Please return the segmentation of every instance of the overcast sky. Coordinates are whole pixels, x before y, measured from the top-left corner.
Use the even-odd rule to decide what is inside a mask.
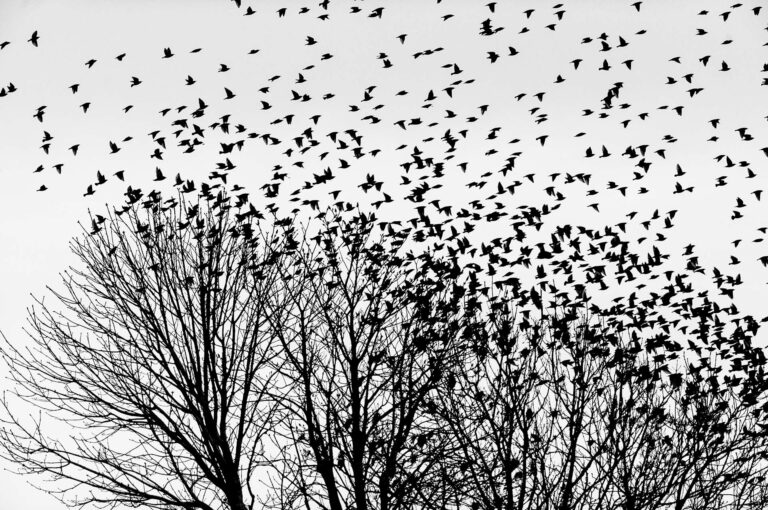
[[[554,184],[566,199],[547,222],[615,225],[637,210],[634,236],[644,237],[639,221],[675,209],[674,226],[660,242],[683,265],[682,247],[693,243],[704,267],[718,266],[745,279],[734,297],[740,308],[763,318],[768,270],[756,260],[767,253],[759,227],[768,226],[767,197],[757,198],[768,182],[768,86],[768,8],[755,12],[756,1],[733,7],[722,1],[643,1],[638,11],[631,1],[497,2],[492,13],[486,1],[330,2],[325,10],[315,2],[286,4],[285,16],[278,15],[282,2],[254,1],[254,15],[228,1],[4,0],[0,4],[0,42],[9,41],[0,54],[0,203],[0,328],[12,341],[25,342],[22,328],[31,293],[41,296],[71,262],[67,242],[79,232],[78,221],[88,223],[88,211],[103,212],[106,204],[119,204],[126,186],[171,189],[174,176],[204,181],[227,156],[236,165],[227,182],[243,185],[257,203],[268,203],[260,188],[271,179],[276,164],[288,175],[281,186],[282,207],[289,209],[307,199],[332,204],[332,190],[364,205],[391,196],[378,212],[391,218],[412,216],[414,205],[403,199],[421,176],[413,170],[411,185],[402,185],[403,166],[415,147],[433,157],[446,157],[446,130],[459,141],[441,177],[424,181],[443,185],[429,197],[458,208],[488,197],[500,183],[515,185],[515,194],[494,200],[510,210],[546,199],[546,188]],[[0,473],[0,508],[58,509],[61,504],[28,485],[29,481],[6,472]],[[204,144],[189,154],[176,141],[190,137],[189,129],[175,136],[180,118],[205,128]],[[350,135],[338,135],[350,146],[341,149],[327,134],[352,129],[363,138],[364,155],[355,157]],[[328,167],[335,173],[334,181],[299,193],[299,202],[290,202],[291,194]],[[647,173],[624,150],[647,145]],[[364,193],[359,186],[369,174],[385,184],[380,192]],[[603,98],[616,83],[622,84],[610,110],[603,110]],[[244,140],[243,149],[220,155],[221,144]],[[230,134],[209,125],[229,113]],[[208,105],[202,119],[189,118],[201,98]],[[564,183],[567,174],[591,176],[589,182]],[[308,142],[307,127],[319,144],[302,153]],[[511,157],[515,168],[504,176],[499,171]],[[47,155],[42,148],[44,131],[52,135]],[[481,35],[482,22],[488,18],[493,35]],[[154,183],[157,167],[169,179]],[[280,144],[264,144],[264,134],[280,140]],[[97,171],[106,177],[106,184],[95,186]],[[39,37],[37,48],[27,41],[36,30]],[[149,133],[165,138],[164,150]],[[45,105],[42,123],[34,116]],[[489,225],[489,233],[509,226]],[[162,160],[150,156],[161,148]],[[467,185],[485,180],[484,188]],[[113,155],[109,141],[121,149]],[[113,174],[123,170],[124,183]]]

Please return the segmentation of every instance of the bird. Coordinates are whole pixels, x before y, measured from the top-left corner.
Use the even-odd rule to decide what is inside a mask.
[[[34,47],[38,47],[39,36],[37,30],[35,30],[32,34],[30,38],[28,40]]]
[[[43,121],[44,116],[45,112],[45,106],[40,106],[37,110],[35,114],[34,113],[32,117],[37,118],[38,121],[42,123]]]

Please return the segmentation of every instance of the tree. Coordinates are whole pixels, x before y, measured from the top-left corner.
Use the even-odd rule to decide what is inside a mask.
[[[278,276],[273,261],[280,257],[279,235],[265,234],[251,224],[254,213],[240,197],[235,205],[225,194],[207,195],[195,202],[184,197],[163,201],[154,191],[145,201],[134,195],[123,209],[92,219],[92,230],[74,240],[71,247],[82,265],[63,274],[61,292],[49,289],[58,302],[56,306],[40,298],[29,312],[28,331],[33,347],[24,349],[6,340],[1,353],[16,384],[15,396],[40,408],[41,416],[30,421],[15,415],[10,399],[4,398],[4,426],[0,434],[3,456],[18,463],[26,473],[45,473],[64,483],[56,492],[62,498],[75,491],[70,503],[212,510],[225,507],[238,510],[254,507],[257,470],[266,463],[262,438],[271,428],[276,409],[270,395],[273,374],[268,363],[275,350],[274,337],[267,334],[266,297]],[[50,421],[62,421],[71,431],[67,437],[55,438]]]
[[[460,273],[457,264],[425,254],[417,257],[399,253],[404,239],[395,232],[376,236],[374,219],[363,214],[348,220],[330,217],[318,234],[296,251],[296,257],[283,259],[279,271],[280,288],[270,294],[267,314],[281,346],[276,366],[286,387],[280,397],[284,418],[275,430],[284,453],[278,480],[281,485],[279,508],[381,509],[428,508],[438,501],[442,490],[438,470],[445,438],[425,409],[433,404],[434,393],[451,361],[453,346],[460,335],[463,288],[458,284]]]
[[[687,352],[653,323],[642,320],[623,324],[623,313],[642,318],[644,306],[607,310],[577,302],[533,313],[521,300],[504,293],[490,296],[473,326],[470,342],[456,347],[462,360],[453,368],[458,371],[445,379],[437,411],[444,426],[452,434],[455,446],[445,462],[457,507],[514,510],[538,508],[620,508],[624,509],[749,508],[766,497],[767,445],[760,418],[765,402],[765,385],[754,379],[762,371],[759,352],[751,347],[744,331],[737,327],[729,334],[706,325],[719,323],[721,314],[704,299],[706,313],[697,332],[707,349]],[[723,360],[732,360],[733,369],[723,368]]]
[[[75,431],[61,440],[48,435],[42,418],[26,420],[14,416],[9,399],[4,399],[3,453],[29,473],[47,473],[64,483],[60,495],[84,486],[86,494],[72,503],[200,509],[251,509],[258,503],[282,509],[379,510],[464,508],[491,510],[618,508],[629,510],[760,507],[768,501],[765,354],[750,344],[758,322],[714,302],[672,271],[665,272],[669,284],[641,299],[633,292],[602,308],[589,300],[587,283],[606,289],[607,265],[583,262],[576,237],[570,239],[571,254],[553,237],[552,250],[538,255],[555,269],[536,268],[537,285],[524,292],[516,266],[530,266],[529,249],[516,262],[497,253],[511,254],[512,238],[482,246],[479,258],[458,238],[413,252],[405,250],[412,231],[347,207],[321,214],[317,232],[276,217],[266,231],[245,195],[232,199],[207,187],[197,201],[132,194],[128,205],[106,218],[96,215],[89,230],[72,243],[83,267],[64,274],[62,291],[51,290],[63,312],[39,299],[29,315],[30,350],[6,342],[0,351],[17,385],[15,396],[38,406],[46,418],[67,422]],[[657,249],[643,261],[616,238],[589,248],[594,253],[610,245],[603,259],[619,266],[619,283],[659,269],[664,258]],[[586,283],[577,282],[570,265],[558,256],[582,264]],[[271,493],[262,500],[256,494],[259,483]],[[563,285],[553,275],[565,273]]]

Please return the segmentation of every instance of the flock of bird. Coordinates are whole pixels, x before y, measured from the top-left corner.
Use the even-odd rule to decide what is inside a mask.
[[[739,226],[749,210],[759,207],[768,155],[766,124],[744,125],[739,118],[727,118],[708,92],[751,79],[757,94],[768,90],[768,61],[759,69],[741,69],[742,60],[725,52],[738,42],[760,51],[768,39],[732,32],[730,27],[768,25],[765,8],[736,3],[714,12],[686,3],[691,18],[680,24],[685,34],[656,34],[644,2],[625,2],[617,12],[623,28],[640,19],[637,30],[599,31],[561,37],[574,11],[594,8],[586,4],[533,5],[524,9],[518,3],[444,4],[440,0],[427,6],[429,22],[473,44],[442,42],[423,46],[424,34],[404,33],[387,25],[387,47],[369,47],[364,77],[337,90],[326,90],[335,62],[352,59],[349,48],[330,47],[316,32],[303,35],[298,53],[280,57],[296,66],[292,75],[271,73],[260,64],[243,71],[259,77],[257,86],[225,82],[238,66],[221,62],[216,68],[193,67],[206,48],[158,47],[154,58],[167,63],[183,58],[193,66],[180,74],[175,88],[198,97],[181,105],[168,104],[155,114],[151,130],[112,140],[91,139],[59,147],[59,135],[46,126],[52,113],[44,103],[27,115],[41,130],[40,158],[31,171],[40,175],[39,192],[45,192],[76,167],[83,148],[98,153],[102,167],[81,194],[89,200],[107,185],[127,186],[126,203],[117,213],[154,194],[138,186],[149,181],[185,193],[212,197],[222,188],[235,193],[245,216],[312,217],[328,210],[375,212],[382,230],[408,236],[413,243],[470,259],[491,286],[512,289],[524,304],[564,303],[597,290],[618,293],[611,301],[613,316],[669,332],[670,328],[701,332],[724,327],[717,314],[724,311],[749,332],[761,321],[739,312],[733,303],[735,289],[743,283],[739,246],[747,236],[759,247],[768,228],[761,226],[753,233]],[[676,223],[687,207],[702,207],[686,198],[732,190],[742,181],[751,188],[745,193],[727,194],[730,218],[739,237],[734,240],[728,268],[707,267]],[[235,16],[263,17],[277,27],[305,16],[315,23],[376,27],[405,6],[368,7],[354,2],[324,1],[308,7],[250,5],[234,0]],[[61,86],[81,115],[88,116],[93,106],[88,94],[94,73],[114,60],[119,65],[131,58],[128,48],[115,56],[87,55],[80,62],[82,80]],[[503,68],[525,75],[527,66],[541,66],[544,53],[557,69],[549,81],[526,90],[501,79]],[[655,36],[701,41],[706,50],[694,56],[677,55],[673,39],[664,45],[665,57],[646,50],[631,51]],[[722,172],[709,182],[676,148],[681,138],[712,158],[710,167]],[[142,168],[126,169],[110,163],[142,137],[152,148],[141,154]],[[0,41],[0,59],[23,43],[43,52],[54,37],[34,31],[27,41]],[[151,87],[152,76],[124,75],[125,90]],[[714,285],[726,305],[695,291],[701,281]],[[200,172],[170,170],[214,157],[214,165]],[[20,84],[11,82],[0,88],[0,101],[12,101]],[[585,208],[588,227],[572,220],[570,208]],[[281,47],[244,50],[244,57],[256,59]],[[557,36],[558,46],[538,48],[528,41],[535,35],[545,42]],[[224,81],[220,89],[195,89],[213,76]],[[643,94],[648,80],[664,88],[664,95]],[[133,115],[142,104],[127,104],[114,114]],[[560,152],[577,151],[579,157],[551,163]],[[655,310],[657,304],[673,308],[676,319]],[[628,204],[633,208],[617,221],[613,212]],[[380,80],[348,92],[371,75]],[[662,212],[658,205],[677,201],[682,205]],[[91,225],[96,233],[104,220],[101,215]],[[752,261],[768,267],[768,254]],[[667,253],[677,243],[684,245],[683,252]],[[563,132],[574,124],[581,127],[576,133]],[[754,109],[760,109],[762,96],[756,95]],[[577,111],[577,120],[562,120]]]

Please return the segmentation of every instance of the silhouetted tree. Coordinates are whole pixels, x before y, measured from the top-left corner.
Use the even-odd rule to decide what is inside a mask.
[[[743,371],[741,361],[755,351],[747,346],[740,356],[736,345],[749,342],[737,326],[731,335],[701,327],[702,339],[715,344],[698,352],[684,352],[675,339],[646,324],[625,327],[613,312],[575,303],[537,314],[509,295],[491,296],[470,331],[469,342],[457,348],[458,363],[444,380],[437,413],[456,444],[444,461],[456,507],[511,510],[599,508],[646,509],[673,508],[749,508],[766,497],[766,448],[758,403],[765,405],[764,385],[750,383],[748,374],[762,373],[755,365]],[[704,322],[717,323],[719,316],[714,309]],[[727,358],[736,368],[722,367]]]
[[[269,295],[268,316],[282,347],[276,363],[285,387],[280,399],[284,418],[275,430],[284,452],[279,478],[279,508],[381,509],[430,508],[443,490],[437,471],[446,439],[426,409],[433,404],[434,394],[448,366],[452,366],[453,346],[460,334],[463,293],[458,265],[426,254],[417,257],[399,253],[404,239],[395,232],[377,235],[373,218],[361,214],[352,220],[329,220],[312,240],[307,239],[292,258],[283,259],[279,272],[280,288]]]
[[[251,223],[253,212],[240,197],[235,205],[225,195],[208,195],[197,202],[184,197],[164,201],[154,192],[144,201],[135,196],[128,205],[108,217],[94,216],[91,230],[73,241],[72,248],[81,265],[63,274],[63,290],[50,290],[57,304],[41,298],[28,314],[30,349],[7,340],[1,353],[16,384],[16,396],[40,408],[41,416],[28,420],[16,414],[9,399],[4,399],[5,413],[0,439],[4,456],[18,463],[26,473],[45,473],[64,483],[55,492],[63,498],[72,493],[71,503],[213,510],[225,507],[238,510],[254,507],[256,472],[265,462],[262,440],[273,424],[275,408],[269,392],[273,375],[268,365],[276,349],[265,313],[268,294],[279,274],[271,261],[279,257],[277,236],[263,235]],[[63,421],[66,433],[57,424]]]
[[[525,291],[511,269],[494,248],[511,253],[511,240],[481,247],[486,266],[461,238],[413,251],[411,231],[347,207],[319,214],[316,222],[299,229],[294,221],[274,218],[266,230],[244,194],[233,199],[208,187],[197,199],[129,196],[129,204],[105,218],[97,215],[72,247],[83,266],[65,273],[55,306],[39,300],[29,314],[30,350],[6,341],[1,352],[16,384],[15,396],[40,408],[40,418],[16,416],[6,398],[1,452],[29,473],[46,473],[62,483],[59,495],[74,494],[73,503],[215,510],[255,508],[357,510],[445,509],[508,510],[762,508],[768,501],[764,352],[750,344],[758,323],[717,305],[670,272],[670,286],[642,301],[631,295],[604,309],[589,301],[585,287],[570,276],[560,289],[553,281]],[[632,270],[648,274],[664,260],[658,249],[642,263],[614,238],[618,264],[636,261],[622,276],[631,282]],[[538,254],[561,272],[564,248],[554,239],[552,251]],[[585,276],[606,290],[603,266]],[[67,423],[68,434],[50,433],[52,419]]]

